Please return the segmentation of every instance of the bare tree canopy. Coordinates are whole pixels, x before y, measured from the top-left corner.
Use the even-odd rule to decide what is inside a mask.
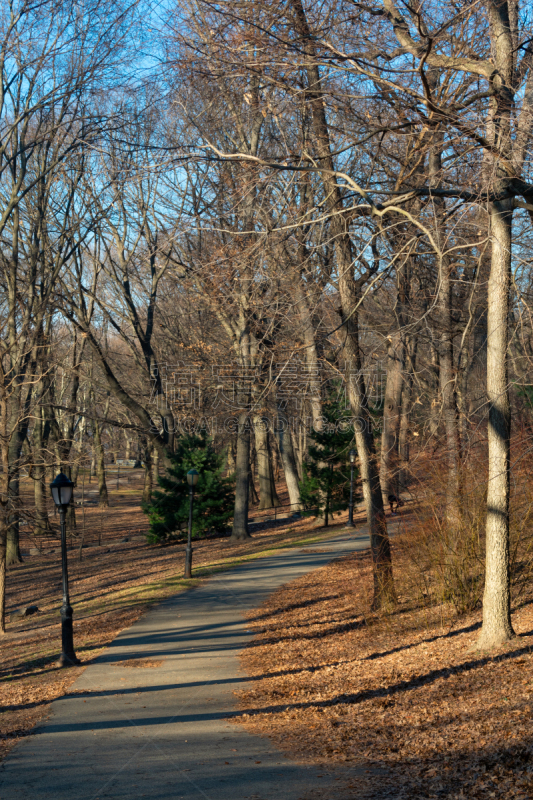
[[[451,595],[474,580],[456,569],[466,563],[464,531],[472,528],[471,478],[486,485],[477,557],[483,564],[483,623],[478,646],[488,648],[510,639],[513,566],[522,545],[513,539],[512,465],[527,461],[533,427],[531,294],[533,69],[532,8],[515,0],[486,0],[482,3],[428,2],[411,5],[382,0],[370,4],[331,0],[325,3],[186,0],[165,6],[96,0],[89,4],[16,2],[0,11],[0,365],[0,553],[2,596],[7,566],[20,561],[21,469],[27,471],[35,485],[34,531],[50,530],[44,495],[46,476],[59,466],[75,480],[82,467],[97,473],[101,506],[108,502],[105,468],[110,458],[136,456],[145,466],[145,501],[150,500],[154,470],[164,472],[187,433],[205,431],[236,481],[231,540],[249,538],[249,504],[276,509],[282,484],[293,513],[313,513],[321,525],[330,519],[327,480],[309,492],[311,452],[315,452],[316,476],[335,470],[324,437],[348,428],[357,457],[374,570],[373,607],[387,612],[397,601],[386,511],[420,485],[420,463],[438,464],[440,484],[425,478],[423,497],[437,493],[443,517],[443,562]]]

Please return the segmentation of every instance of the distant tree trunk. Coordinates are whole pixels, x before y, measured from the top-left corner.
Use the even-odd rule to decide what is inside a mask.
[[[440,392],[446,439],[447,475],[446,508],[446,515],[449,522],[456,525],[461,515],[460,488],[460,447],[458,417],[455,386],[455,375],[453,361],[453,346],[451,328],[451,305],[450,300],[444,297],[441,304],[442,319],[441,323],[445,329],[441,332],[440,369]],[[441,294],[449,296],[450,292],[449,267],[448,263],[444,263],[441,270],[448,275],[441,282]]]
[[[439,352],[432,338],[429,345],[431,356],[432,373],[434,394],[430,405],[429,424],[429,433],[430,437],[436,436],[440,425],[440,417],[441,406],[439,400],[440,372],[440,367]]]
[[[272,465],[271,449],[269,447],[269,420],[257,414],[253,419],[257,458],[259,485],[259,494],[260,498],[259,509],[271,508],[279,506],[280,502],[276,490]]]
[[[487,402],[486,387],[487,340],[487,312],[486,305],[484,304],[475,309],[474,314],[475,321],[473,329],[472,354],[467,375],[467,387],[464,398],[468,398],[468,415],[479,414],[481,408],[484,414]]]
[[[48,517],[47,502],[47,494],[45,485],[46,471],[44,456],[43,420],[42,407],[39,406],[37,418],[35,422],[33,434],[33,458],[34,464],[33,469],[35,508],[35,532],[39,535],[43,535],[49,531],[50,525]]]
[[[281,467],[280,462],[280,456],[277,444],[277,440],[272,431],[269,431],[269,451],[271,456],[272,474],[273,474],[274,486],[280,479],[280,471]]]
[[[246,408],[238,414],[238,423],[236,457],[236,473],[235,496],[234,519],[231,540],[236,541],[244,540],[251,538],[248,529],[249,478],[250,452],[250,429],[248,409]]]
[[[255,481],[255,475],[256,453],[254,439],[251,436],[250,447],[249,474],[248,480],[249,492],[249,505],[254,506],[259,504],[259,496],[256,490]]]
[[[254,474],[252,467],[253,465],[252,462],[250,464],[248,486],[249,486],[249,506],[259,506],[260,499],[255,486]]]
[[[414,371],[416,360],[417,336],[407,337],[406,344],[407,368],[403,384],[401,406],[401,415],[399,435],[399,450],[400,470],[399,483],[401,491],[405,491],[408,485],[408,481],[410,454],[410,438],[412,391],[414,379]]]
[[[101,436],[101,429],[100,422],[95,418],[93,423],[94,439],[94,456],[95,468],[99,491],[99,507],[109,507],[109,502],[108,491],[106,483],[105,456]],[[104,409],[104,419],[107,415],[110,401],[109,394]],[[91,388],[90,396],[94,408],[96,408],[96,402],[93,390]]]
[[[80,463],[79,454],[75,453],[73,462],[70,467],[70,476],[72,481],[77,484],[78,477],[80,469]]]
[[[306,370],[305,374],[307,379],[308,389],[308,402],[310,407],[313,429],[318,432],[323,429],[322,404],[322,392],[320,376],[320,366],[316,343],[316,333],[308,298],[304,288],[302,274],[295,276],[294,292],[300,320],[300,331],[304,344],[304,354]],[[326,499],[321,489],[319,489],[320,507],[326,509]],[[316,517],[316,525],[325,524],[324,511]],[[300,473],[302,475],[302,463],[306,453],[306,449],[301,450]],[[322,469],[325,465],[322,461],[317,465]]]
[[[513,198],[492,203],[491,212],[492,253],[490,277],[488,287],[487,344],[487,392],[489,407],[488,442],[488,465],[485,580],[483,603],[483,624],[477,645],[484,649],[500,645],[514,636],[511,620],[509,545],[510,442],[510,431],[511,421],[508,382],[508,332],[509,298],[511,279],[512,217]]]
[[[5,521],[3,518],[0,522],[0,634],[5,634],[5,607],[6,585],[6,537],[7,533],[5,527]],[[1,509],[0,512],[3,516],[4,509]]]
[[[152,452],[153,454],[153,475],[156,486],[157,485],[159,474],[159,454],[158,449],[154,447]]]
[[[152,445],[146,440],[143,441],[144,453],[144,484],[142,496],[142,501],[147,503],[151,501],[153,481],[152,474]]]
[[[276,428],[279,450],[286,482],[288,490],[291,507],[291,511],[295,513],[301,511],[301,502],[299,484],[299,479],[297,466],[288,419],[282,402],[278,402],[277,409],[278,419]]]
[[[35,509],[35,530],[38,535],[44,535],[50,528],[47,506],[47,498],[48,494],[46,490],[44,475],[44,467],[40,464],[35,466],[34,473],[34,487]]]
[[[439,261],[437,305],[439,329],[438,333],[439,371],[439,389],[446,440],[447,473],[446,496],[446,518],[451,525],[456,526],[461,516],[460,487],[460,449],[459,422],[456,397],[456,373],[454,367],[454,349],[453,345],[454,327],[452,315],[452,304],[453,300],[450,259],[445,255],[441,255]],[[431,149],[428,163],[430,184],[438,186],[441,179],[442,170],[441,155],[441,144]],[[446,232],[442,218],[438,220],[438,232],[441,250],[445,249]],[[437,210],[443,215],[446,210],[444,198],[434,198],[433,202]]]
[[[19,517],[20,511],[20,462],[22,447],[22,440],[18,430],[13,433],[9,447],[9,463],[10,473],[8,493],[9,497],[9,509],[7,539],[6,562],[8,567],[12,565],[23,561],[20,551]]]
[[[228,474],[233,474],[235,471],[235,443],[233,439],[231,439],[228,445],[227,452],[227,464],[226,468]]]
[[[5,634],[5,615],[7,548],[7,520],[8,498],[9,465],[7,408],[5,383],[0,382],[0,463],[1,467],[0,476],[0,634]]]
[[[324,527],[328,527],[329,525],[330,510],[331,498],[331,491],[332,481],[330,476],[329,484],[325,492],[325,499],[324,522]],[[333,469],[333,464],[330,464],[329,469],[330,475],[332,477]]]
[[[74,533],[77,527],[76,516],[76,509],[74,503],[71,503],[68,507],[65,515],[67,526],[67,532]],[[74,465],[69,465],[65,468],[65,472],[72,482],[76,484],[77,470]]]
[[[291,435],[294,451],[297,457],[297,462],[299,478],[300,482],[303,478],[303,464],[307,450],[307,431],[305,422],[305,418],[300,421],[298,428],[298,435],[291,428]]]
[[[297,307],[300,319],[300,332],[305,346],[304,354],[309,391],[309,399],[313,424],[317,431],[322,429],[322,406],[320,368],[316,344],[316,335],[308,299],[303,287],[302,276],[298,275],[295,279],[295,284],[294,288]]]
[[[98,483],[99,495],[99,506],[108,508],[109,504],[108,492],[106,482],[106,477],[104,451],[101,440],[101,433],[100,424],[98,421],[94,421],[95,463],[96,471],[96,475]]]
[[[401,401],[404,371],[405,349],[401,329],[388,337],[387,373],[383,417],[383,425],[381,441],[381,456],[380,473],[382,492],[386,499],[390,494],[399,495],[399,442],[401,411]]]

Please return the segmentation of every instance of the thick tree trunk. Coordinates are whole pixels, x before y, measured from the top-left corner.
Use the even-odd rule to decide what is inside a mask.
[[[381,456],[380,473],[382,492],[386,499],[390,494],[399,495],[399,440],[401,413],[401,400],[404,374],[405,348],[401,331],[397,331],[388,338],[387,374],[383,414],[383,425],[381,441]]]
[[[259,488],[259,509],[263,509],[277,507],[280,503],[275,486],[271,450],[269,446],[269,420],[257,414],[253,419],[258,470]]]
[[[321,164],[328,172],[320,173],[327,198],[328,210],[332,212],[329,230],[334,243],[345,334],[344,350],[352,412],[358,423],[355,434],[361,470],[361,476],[370,534],[374,573],[374,591],[373,606],[377,608],[389,606],[396,601],[394,588],[390,544],[388,536],[370,416],[368,412],[366,393],[361,371],[357,314],[357,291],[354,279],[350,236],[346,222],[342,215],[343,199],[337,180],[333,174],[334,166],[319,69],[316,61],[313,40],[301,0],[292,0],[296,27],[302,39],[308,60],[307,73],[309,104],[312,111],[312,118],[315,150]]]
[[[348,389],[351,408],[355,423],[355,438],[359,461],[363,495],[369,528],[374,577],[374,595],[372,605],[374,609],[388,608],[396,603],[390,544],[388,534],[373,434],[372,419],[369,413],[358,345],[358,315],[353,310],[356,301],[351,292],[351,285],[346,281],[342,281],[341,298],[343,305],[342,314],[347,331],[344,348],[346,364],[348,372]]]
[[[278,416],[276,430],[279,449],[292,512],[296,513],[301,511],[301,503],[298,472],[288,419],[282,402],[278,402],[277,411]]]
[[[249,475],[250,453],[250,429],[248,409],[239,412],[238,423],[236,457],[236,474],[234,519],[231,540],[238,541],[251,538],[248,529]]]
[[[488,442],[488,470],[485,585],[483,601],[483,624],[477,645],[484,649],[500,645],[514,636],[511,620],[510,572],[509,561],[510,425],[511,420],[508,387],[508,324],[511,271],[512,216],[513,200],[493,202],[491,210],[492,256],[488,292],[487,338],[487,392],[489,407]]]

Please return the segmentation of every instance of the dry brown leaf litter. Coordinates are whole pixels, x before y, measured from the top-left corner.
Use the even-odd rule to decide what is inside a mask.
[[[509,646],[487,655],[473,650],[480,621],[479,612],[443,626],[444,609],[416,608],[403,597],[397,610],[391,617],[372,615],[367,607],[372,582],[368,555],[354,555],[336,561],[279,589],[249,619],[257,635],[241,656],[244,670],[255,679],[239,696],[241,715],[238,719],[254,732],[271,737],[288,755],[319,764],[361,766],[361,776],[337,785],[336,798],[442,798],[475,800],[489,798],[533,798],[532,722],[533,608],[530,597],[513,615],[513,624],[519,636]],[[396,554],[396,577],[401,587],[403,567]],[[378,777],[364,768],[385,767]]]
[[[109,546],[111,541],[147,530],[146,518],[138,506],[131,506],[131,497],[116,496],[111,492],[112,509],[106,510],[107,523],[102,532],[102,546],[83,550],[83,560],[79,562],[77,546],[69,552],[70,597],[74,610],[74,637],[76,652],[83,666],[58,670],[56,663],[60,649],[61,562],[59,552],[27,557],[23,563],[7,570],[7,634],[0,639],[2,645],[0,669],[0,759],[47,714],[50,702],[66,693],[84,666],[91,662],[122,630],[128,627],[151,605],[197,582],[183,580],[185,544],[175,544],[165,547],[152,547],[140,542],[128,542]],[[231,565],[233,561],[308,537],[323,536],[327,531],[313,530],[314,519],[290,522],[290,527],[280,527],[255,533],[250,541],[234,544],[225,538],[194,541],[193,572],[201,577]],[[33,604],[38,605],[40,612],[26,618],[10,620],[9,611]],[[91,509],[87,517],[92,513],[94,525],[101,525],[100,509]],[[142,488],[139,480],[138,495]]]

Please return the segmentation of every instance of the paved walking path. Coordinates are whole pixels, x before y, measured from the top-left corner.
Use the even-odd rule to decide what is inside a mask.
[[[265,738],[255,736],[227,719],[235,709],[234,692],[248,680],[239,670],[238,653],[250,639],[243,613],[258,606],[275,588],[327,563],[332,558],[368,547],[368,537],[363,531],[341,532],[336,538],[258,559],[213,577],[203,585],[165,601],[120,635],[109,647],[77,680],[71,690],[79,693],[54,701],[49,719],[12,751],[0,768],[0,800],[97,800],[145,798],[156,800],[300,800],[315,788],[331,786],[332,776],[314,767],[299,766],[286,758]],[[116,663],[128,658],[149,658],[163,663],[151,668],[126,668]]]

